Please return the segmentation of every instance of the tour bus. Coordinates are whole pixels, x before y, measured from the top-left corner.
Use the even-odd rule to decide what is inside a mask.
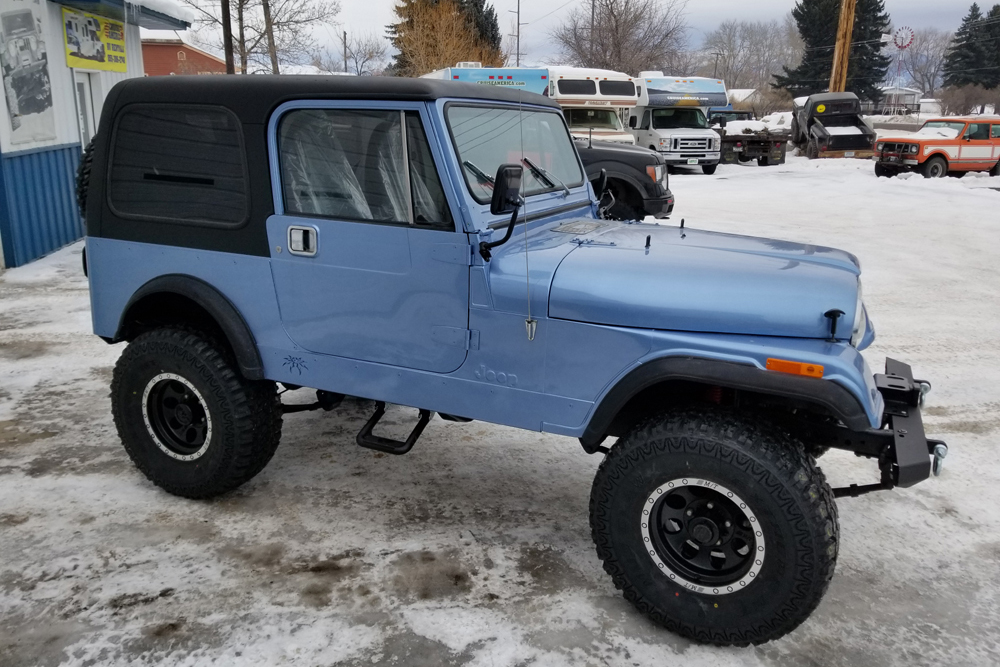
[[[425,78],[444,79],[515,88],[547,96],[557,102],[562,108],[571,132],[576,137],[627,144],[635,144],[634,136],[623,127],[622,118],[627,118],[638,102],[638,96],[635,79],[624,73],[607,70],[559,66],[538,68],[487,68],[473,61],[425,74]]]
[[[638,145],[659,151],[670,166],[685,165],[700,166],[706,175],[714,173],[720,160],[721,136],[709,127],[708,112],[710,108],[727,106],[729,102],[725,83],[719,79],[700,77],[666,77],[660,71],[643,71],[636,82],[639,92],[639,100],[629,119],[629,125]]]

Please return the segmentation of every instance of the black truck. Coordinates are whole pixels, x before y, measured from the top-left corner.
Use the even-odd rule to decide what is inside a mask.
[[[604,217],[617,220],[641,220],[649,215],[660,219],[669,217],[674,205],[674,198],[669,188],[666,162],[659,153],[640,147],[617,143],[576,139],[575,144],[585,168],[588,180],[592,183],[597,194],[601,195],[601,171],[605,171],[607,182],[604,192],[613,196],[613,201],[606,195],[602,203],[609,204]]]
[[[783,164],[785,160],[789,135],[787,128],[776,130],[764,126],[759,129],[745,125],[739,132],[728,124],[738,121],[756,121],[752,113],[748,111],[725,110],[713,112],[710,117],[709,125],[717,128],[722,138],[721,147],[721,163],[726,164],[734,164],[738,162],[749,162],[754,159],[759,166],[765,166]]]
[[[823,93],[796,99],[792,125],[792,141],[811,159],[827,157],[870,158],[874,155],[875,131],[863,121],[859,99],[853,92]]]

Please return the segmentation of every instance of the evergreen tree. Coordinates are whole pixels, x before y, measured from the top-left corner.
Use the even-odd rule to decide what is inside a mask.
[[[502,49],[502,36],[494,6],[486,5],[485,0],[460,0],[459,5],[468,18],[476,33],[481,44],[484,48],[500,53]]]
[[[943,67],[945,86],[961,86],[981,83],[985,74],[990,71],[985,69],[991,60],[983,43],[983,15],[977,3],[973,3],[969,11],[956,32]]]
[[[984,20],[981,33],[982,40],[981,45],[986,54],[985,65],[986,69],[980,71],[982,85],[989,89],[997,88],[1000,84],[1000,4],[995,4]]]
[[[783,67],[784,75],[775,75],[774,87],[788,90],[795,97],[827,91],[832,70],[837,31],[839,20],[840,0],[798,0],[792,14],[805,45],[803,60],[797,68]],[[885,77],[892,59],[882,53],[881,35],[889,30],[890,20],[882,0],[858,0],[851,41],[846,90],[857,94],[859,98],[877,101],[882,95],[880,85]]]

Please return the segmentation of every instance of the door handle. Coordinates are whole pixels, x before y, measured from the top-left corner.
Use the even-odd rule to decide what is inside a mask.
[[[287,247],[290,254],[311,257],[316,255],[318,250],[318,230],[310,226],[291,226],[288,228],[287,241]]]

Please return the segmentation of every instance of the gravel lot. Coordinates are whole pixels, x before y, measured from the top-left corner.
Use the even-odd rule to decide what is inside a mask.
[[[913,488],[840,501],[841,549],[836,576],[822,605],[799,631],[756,649],[718,649],[696,645],[656,628],[620,597],[601,568],[590,540],[587,513],[589,486],[599,460],[584,454],[575,440],[478,423],[454,424],[434,419],[412,454],[397,458],[358,448],[353,439],[372,407],[351,401],[332,413],[286,415],[282,446],[264,473],[233,494],[207,503],[170,497],[147,482],[128,462],[111,422],[107,383],[121,346],[109,347],[91,334],[87,283],[79,271],[81,244],[0,276],[0,665],[465,665],[983,665],[1000,663],[1000,468],[996,452],[1000,416],[1000,192],[1000,179],[876,179],[865,161],[808,161],[795,158],[781,167],[724,166],[711,178],[694,172],[672,176],[678,224],[829,245],[851,250],[863,261],[866,300],[879,336],[865,357],[877,369],[887,354],[908,362],[935,385],[925,415],[928,433],[952,445],[943,475]],[[835,451],[820,461],[833,485],[877,480],[873,464]],[[399,434],[408,428],[413,411],[398,408],[389,413]],[[309,393],[287,393],[286,402],[308,402]]]

